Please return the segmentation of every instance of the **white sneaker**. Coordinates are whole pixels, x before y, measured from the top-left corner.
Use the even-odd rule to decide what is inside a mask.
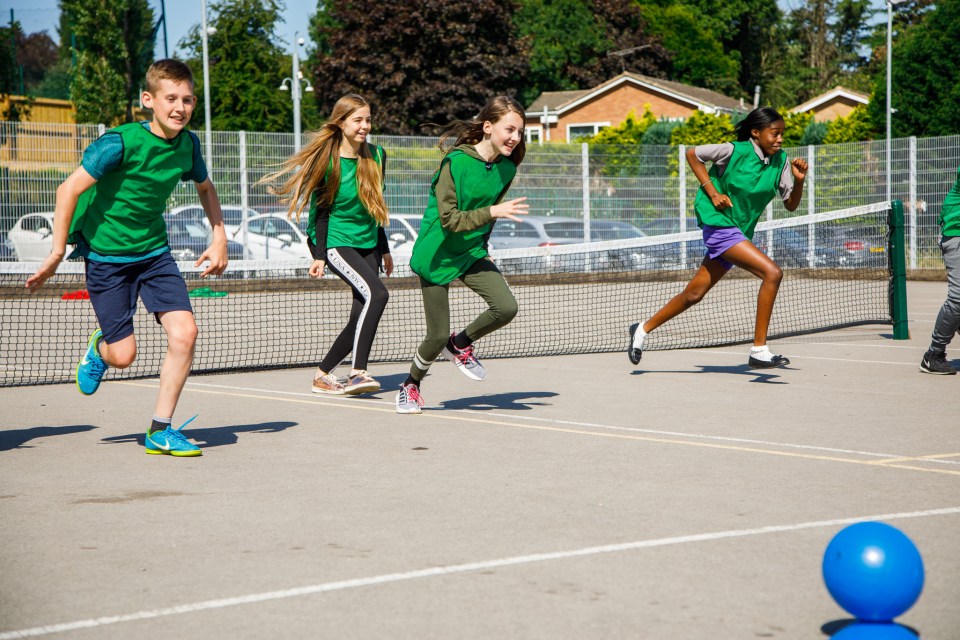
[[[486,371],[475,355],[472,345],[462,349],[457,348],[452,341],[455,334],[451,334],[451,337],[443,350],[443,355],[448,359],[455,363],[459,371],[472,380],[481,381],[485,379],[486,375]]]
[[[396,412],[399,414],[419,414],[424,403],[417,386],[413,384],[402,385],[396,397]]]

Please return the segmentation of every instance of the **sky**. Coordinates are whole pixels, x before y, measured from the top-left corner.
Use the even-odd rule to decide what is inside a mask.
[[[56,41],[58,40],[57,28],[60,14],[57,0],[0,0],[0,21],[7,23],[10,19],[10,10],[14,9],[14,18],[21,23],[24,32],[28,34],[44,30]],[[177,44],[188,32],[193,25],[201,22],[201,0],[164,0],[167,26],[168,51],[171,56],[178,50]],[[281,14],[285,21],[277,27],[277,35],[289,45],[293,42],[295,32],[304,37],[309,48],[308,23],[309,16],[316,11],[318,0],[281,0],[287,7]],[[162,31],[157,40],[156,57],[164,56]],[[149,0],[157,18],[159,18],[161,0]]]
[[[44,30],[56,41],[59,12],[57,0],[0,0],[0,21],[8,22],[10,18],[10,9],[14,10],[16,20],[20,21],[23,29],[26,34]],[[177,44],[188,32],[191,26],[201,22],[201,0],[164,0],[167,20],[167,37],[169,44],[169,54],[173,55],[177,49]],[[318,0],[281,0],[287,7],[281,14],[285,21],[278,25],[277,34],[289,47],[293,41],[295,32],[306,39],[308,48],[311,42],[307,33],[309,16],[316,11]],[[778,4],[786,11],[801,4],[802,0],[778,0]],[[164,54],[162,36],[158,38],[158,44],[155,55],[161,58]],[[149,0],[156,14],[159,18],[161,0]],[[875,9],[883,9],[885,4],[883,0],[872,0]]]

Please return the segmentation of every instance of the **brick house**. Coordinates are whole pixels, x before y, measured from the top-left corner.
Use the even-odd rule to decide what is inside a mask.
[[[813,111],[815,121],[824,122],[847,116],[856,106],[869,104],[869,96],[865,94],[839,86],[812,99],[793,108],[792,111],[796,113]]]
[[[525,129],[528,143],[553,142],[569,142],[581,137],[593,135],[603,127],[619,125],[632,110],[640,116],[646,104],[657,118],[686,119],[697,110],[713,113],[727,113],[749,110],[752,106],[710,90],[633,73],[625,72],[591,89],[576,91],[543,92],[526,109]]]

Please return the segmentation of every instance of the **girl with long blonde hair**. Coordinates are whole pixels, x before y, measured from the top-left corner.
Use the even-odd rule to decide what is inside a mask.
[[[349,93],[337,101],[328,119],[303,148],[288,159],[279,171],[263,178],[262,182],[284,181],[270,190],[281,196],[290,216],[299,220],[304,209],[308,208],[308,244],[314,259],[308,274],[315,278],[322,277],[327,266],[352,288],[353,300],[349,320],[319,365],[312,384],[312,392],[336,395],[369,393],[379,390],[380,385],[366,370],[372,344],[389,295],[379,276],[381,264],[387,276],[392,273],[393,263],[384,229],[388,221],[388,212],[383,195],[386,155],[383,148],[366,142],[372,123],[370,104],[359,95]],[[332,371],[352,352],[352,369],[345,383],[341,383]]]

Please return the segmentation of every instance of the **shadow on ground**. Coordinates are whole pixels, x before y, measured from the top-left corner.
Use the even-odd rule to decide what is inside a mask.
[[[823,624],[820,629],[824,635],[831,637],[838,633],[843,629],[847,627],[859,623],[856,619],[851,618],[834,620]],[[885,637],[894,637],[886,633],[880,633],[891,628],[885,623],[877,625],[877,630],[876,637],[879,639]],[[919,638],[920,634],[915,628],[897,623],[888,623],[905,629]],[[864,633],[861,637],[865,638],[873,636],[873,634]],[[895,637],[903,637],[901,633]],[[870,630],[866,626],[864,630]]]
[[[750,376],[754,378],[751,382],[774,384],[789,384],[785,381],[779,380],[781,376],[775,373],[765,373],[750,367],[746,364],[730,366],[708,365],[697,365],[700,371],[668,370],[634,370],[630,375],[640,375],[656,373],[706,374],[729,374]],[[797,370],[791,367],[782,367],[775,369],[769,369],[765,371],[784,371]]]
[[[0,431],[0,451],[6,451],[19,448],[33,448],[25,445],[29,441],[39,438],[67,435],[89,431],[98,428],[92,425],[69,425],[60,427],[42,426],[21,429]]]
[[[537,406],[547,406],[551,403],[533,401],[527,399],[556,397],[558,393],[552,392],[533,391],[531,392],[516,392],[497,394],[491,394],[443,401],[440,406],[444,409],[475,410],[479,411],[500,409],[505,410],[516,410],[525,411]]]
[[[226,426],[201,429],[185,429],[183,432],[185,436],[193,441],[202,449],[237,444],[239,434],[262,433],[277,433],[300,424],[296,422],[268,422],[255,424]],[[144,445],[145,432],[103,438],[102,442],[112,444],[135,444]]]

